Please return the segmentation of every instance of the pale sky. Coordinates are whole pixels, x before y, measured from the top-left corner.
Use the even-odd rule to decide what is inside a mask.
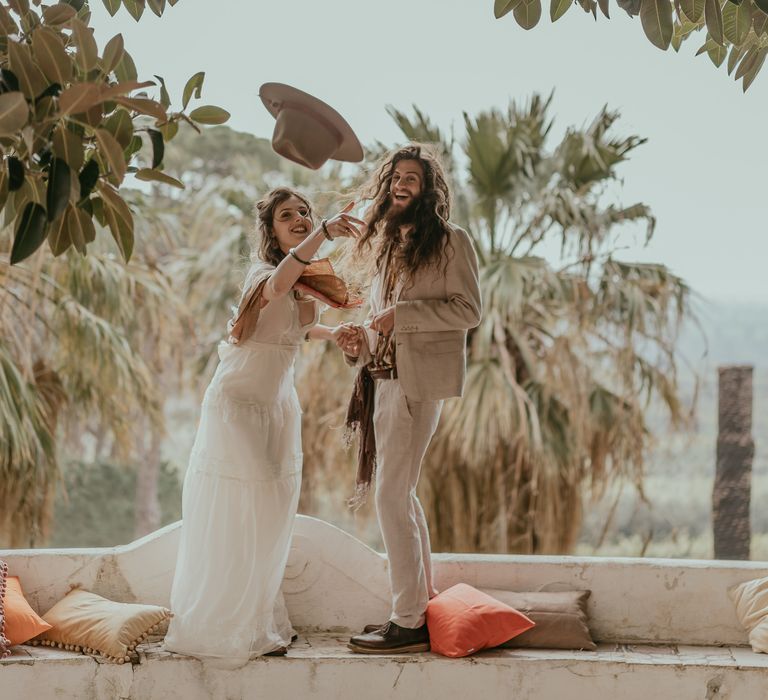
[[[526,33],[509,16],[500,21],[493,18],[493,0],[274,0],[268,3],[251,0],[181,0],[158,19],[147,10],[138,24],[122,9],[111,19],[99,0],[92,0],[93,24],[100,49],[111,36],[120,31],[143,79],[162,74],[177,105],[186,79],[199,69],[207,72],[201,104],[217,104],[232,112],[229,127],[270,138],[274,122],[258,99],[258,86],[267,81],[287,82],[329,102],[347,118],[364,145],[379,140],[391,145],[403,139],[384,109],[388,103],[408,112],[414,102],[444,129],[462,130],[462,113],[507,105],[510,99],[525,101],[534,91],[547,95],[554,88],[555,136],[570,125],[586,125],[604,104],[622,113],[615,134],[638,134],[649,139],[619,171],[626,181],[618,192],[623,205],[641,201],[650,205],[659,220],[654,238],[646,250],[636,247],[621,253],[624,259],[662,262],[708,299],[768,303],[766,215],[768,211],[766,120],[768,116],[768,65],[745,96],[723,67],[716,69],[706,56],[693,57],[705,35],[690,38],[678,55],[656,49],[644,38],[638,17],[631,20],[612,2],[612,19],[595,21],[576,5],[553,26],[546,5],[540,26]]]

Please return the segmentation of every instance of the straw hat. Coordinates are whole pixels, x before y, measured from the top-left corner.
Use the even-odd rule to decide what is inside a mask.
[[[363,149],[351,127],[339,113],[327,104],[315,97],[294,87],[280,83],[265,83],[260,87],[259,94],[266,108],[276,119],[272,140],[273,149],[285,158],[311,169],[318,169],[329,159],[351,162],[360,162],[363,158]]]

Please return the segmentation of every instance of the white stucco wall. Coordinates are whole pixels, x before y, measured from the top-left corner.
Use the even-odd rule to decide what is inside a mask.
[[[643,641],[709,645],[747,643],[746,635],[740,627],[727,594],[728,587],[751,578],[768,575],[767,563],[533,556],[439,554],[434,556],[436,584],[440,590],[461,581],[477,587],[532,591],[547,587],[593,590],[590,605],[590,625],[595,639],[607,641]],[[293,625],[302,630],[358,630],[363,624],[385,620],[390,612],[386,559],[340,529],[311,517],[298,516],[283,588]],[[27,596],[34,608],[43,613],[76,584],[115,600],[168,605],[178,540],[178,522],[126,546],[103,549],[38,550],[0,550],[0,557],[8,562],[10,574],[20,576]]]

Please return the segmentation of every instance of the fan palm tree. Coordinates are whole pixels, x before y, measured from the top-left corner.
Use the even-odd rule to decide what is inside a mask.
[[[0,542],[13,546],[39,544],[45,540],[53,492],[57,480],[59,452],[67,447],[78,454],[87,448],[116,455],[131,455],[144,437],[145,421],[162,431],[162,387],[156,376],[156,364],[178,357],[185,314],[165,272],[141,253],[129,265],[122,262],[105,237],[94,243],[87,257],[71,251],[60,257],[36,256],[27,264],[10,266],[11,234],[7,228],[0,233],[0,367],[2,432],[0,438]]]

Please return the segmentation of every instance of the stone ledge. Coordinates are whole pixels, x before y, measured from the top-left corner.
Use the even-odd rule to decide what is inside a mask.
[[[12,656],[0,662],[0,678],[10,697],[42,699],[52,697],[64,699],[111,698],[138,700],[240,698],[244,700],[320,698],[382,700],[395,697],[422,700],[433,698],[465,700],[471,697],[513,697],[517,700],[621,698],[625,700],[646,700],[650,697],[764,698],[768,680],[768,656],[756,654],[743,647],[601,644],[595,652],[525,649],[488,651],[463,659],[449,659],[433,654],[370,656],[352,654],[346,647],[346,635],[302,635],[286,657],[261,657],[234,671],[211,668],[196,659],[166,652],[159,643],[139,646],[138,663],[121,665],[103,663],[83,654],[44,647],[16,647]]]
[[[435,583],[440,591],[460,581],[480,588],[534,591],[556,584],[561,588],[593,590],[588,607],[592,637],[600,641],[662,644],[745,645],[748,637],[737,619],[726,590],[735,584],[768,575],[767,562],[740,562],[540,556],[438,554],[433,557]],[[299,629],[321,632],[359,629],[367,622],[386,619],[391,609],[386,559],[347,533],[323,521],[298,515],[282,588],[292,623]],[[131,544],[108,549],[52,550],[0,550],[0,558],[8,562],[10,574],[21,576],[28,601],[39,614],[45,611],[64,596],[71,586],[78,585],[113,600],[168,605],[178,542],[179,526],[177,522]]]

